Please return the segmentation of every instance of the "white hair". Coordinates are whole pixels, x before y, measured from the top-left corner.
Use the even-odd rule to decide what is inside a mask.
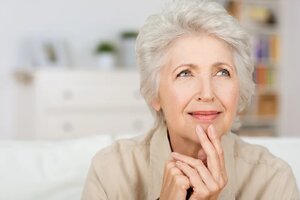
[[[254,83],[252,79],[252,75],[254,68],[250,53],[250,43],[248,34],[232,16],[228,14],[226,10],[219,4],[215,2],[207,0],[174,0],[166,5],[162,12],[158,14],[150,16],[140,30],[136,43],[136,50],[137,62],[140,72],[140,88],[141,92],[156,120],[156,126],[165,124],[165,120],[162,111],[157,111],[152,108],[151,103],[158,96],[159,78],[159,73],[165,62],[165,58],[169,45],[178,38],[190,34],[206,34],[217,38],[227,43],[233,50],[234,61],[239,79],[240,92],[238,112],[240,112],[250,103],[254,90]],[[239,121],[237,117],[233,128],[237,128]]]

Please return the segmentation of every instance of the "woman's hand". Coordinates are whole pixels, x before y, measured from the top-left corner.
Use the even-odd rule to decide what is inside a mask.
[[[220,193],[227,183],[227,176],[225,166],[223,148],[222,148],[220,136],[216,132],[211,124],[208,128],[208,134],[206,135],[201,127],[202,126],[197,126],[196,131],[198,137],[202,148],[199,153],[200,158],[196,159],[191,157],[174,152],[172,154],[173,160],[168,161],[165,165],[165,167],[162,188],[160,196],[160,200],[172,199],[181,200],[186,200],[187,191],[190,187],[194,190],[189,200],[213,200],[217,199]],[[203,150],[206,155],[206,164],[200,159],[203,159]]]
[[[172,168],[175,168],[177,173],[182,177],[181,173],[183,173],[185,177],[187,177],[189,181],[189,184],[185,183],[184,188],[185,190],[188,185],[193,188],[193,192],[190,198],[190,200],[210,199],[209,200],[217,199],[220,193],[225,186],[227,182],[227,176],[225,167],[224,156],[220,137],[215,131],[215,130],[211,124],[208,128],[208,134],[206,135],[201,127],[197,125],[196,131],[202,147],[207,156],[207,167],[200,159],[196,159],[188,156],[177,153],[172,153],[172,157],[176,160],[175,165],[173,164]]]
[[[186,199],[187,191],[190,187],[189,178],[185,175],[183,173],[176,165],[175,160],[170,160],[165,164],[163,181],[162,185],[162,189],[160,195],[160,200],[184,200]]]

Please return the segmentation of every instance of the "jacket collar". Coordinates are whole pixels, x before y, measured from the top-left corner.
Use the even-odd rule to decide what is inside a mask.
[[[149,170],[150,174],[148,187],[148,199],[156,199],[159,197],[162,183],[165,162],[170,158],[171,150],[167,134],[167,131],[165,127],[159,128],[154,131],[152,136],[150,140]],[[225,164],[228,178],[228,182],[227,184],[221,193],[219,198],[220,200],[235,199],[234,184],[235,178],[234,155],[234,141],[232,135],[232,133],[228,133],[222,137],[222,143],[224,150]]]

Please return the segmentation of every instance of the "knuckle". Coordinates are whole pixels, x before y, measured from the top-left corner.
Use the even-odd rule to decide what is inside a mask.
[[[197,159],[196,163],[196,167],[200,167],[204,166],[204,164],[202,160],[198,159]]]
[[[228,179],[226,175],[225,176],[221,176],[219,179],[218,184],[220,190],[225,187],[226,183],[227,185]]]
[[[220,176],[219,181],[220,184],[219,185],[223,187],[228,183],[228,178],[226,174],[222,174],[222,176]]]
[[[219,143],[220,141],[220,140],[217,136],[215,139],[214,137],[211,141],[214,143]]]
[[[223,179],[223,182],[224,186],[228,183],[228,179],[226,175]]]
[[[219,185],[220,188],[223,188],[225,185],[225,180],[222,178],[221,178],[218,185]]]
[[[195,173],[193,173],[193,174],[190,178],[191,183],[196,183],[197,181],[197,177]]]
[[[203,145],[210,146],[211,145],[211,141],[210,143],[208,139],[204,141],[203,144]]]
[[[217,152],[213,150],[212,151],[208,151],[207,154],[209,157],[217,157]]]
[[[210,192],[208,190],[204,190],[201,195],[202,198],[208,198],[210,196]]]
[[[177,169],[173,167],[173,169],[172,167],[169,171],[169,174],[172,176],[176,176],[178,174],[178,170]]]
[[[188,178],[184,177],[183,178],[183,184],[186,189],[190,187],[190,182]]]
[[[223,157],[224,155],[224,151],[221,147],[218,151],[219,156]]]
[[[200,160],[198,158],[195,162],[195,165],[198,166],[202,166],[203,164],[204,163]]]
[[[197,195],[197,199],[206,199],[210,196],[210,192],[207,190],[200,190],[199,188],[194,188],[193,190],[196,197]]]
[[[178,175],[177,174],[174,178],[174,181],[175,185],[180,186],[184,186],[188,184],[189,184],[189,183],[188,179],[182,176]]]
[[[220,190],[222,190],[226,185],[228,181],[227,177],[220,177],[220,178],[217,184],[218,184],[219,191]]]
[[[165,170],[169,170],[174,166],[174,162],[172,161],[168,161],[165,165]]]
[[[211,192],[213,192],[213,193],[218,191],[222,188],[217,184],[216,183],[214,184],[213,184],[211,188]]]

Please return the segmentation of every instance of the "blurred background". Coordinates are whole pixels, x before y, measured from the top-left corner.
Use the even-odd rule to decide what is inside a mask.
[[[134,42],[139,29],[149,15],[159,12],[166,0],[129,0],[125,1],[107,0],[45,0],[41,1],[33,0],[0,0],[0,139],[59,139],[106,133],[143,134],[151,127],[152,119],[144,101],[139,94],[139,79],[135,63]],[[219,0],[226,8],[252,35],[252,55],[256,65],[253,77],[257,84],[256,93],[251,105],[241,116],[243,126],[236,134],[254,136],[300,136],[298,127],[300,116],[300,81],[298,77],[300,73],[298,50],[300,46],[300,0]]]

